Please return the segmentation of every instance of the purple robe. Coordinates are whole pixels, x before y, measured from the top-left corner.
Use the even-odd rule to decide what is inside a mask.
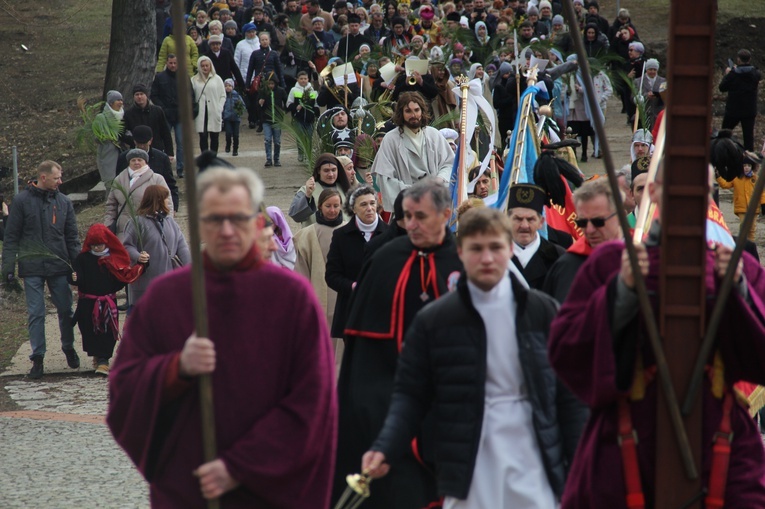
[[[628,393],[633,374],[636,351],[641,353],[646,367],[655,364],[641,317],[635,318],[635,343],[612,336],[611,314],[623,247],[620,241],[600,246],[580,269],[569,294],[551,328],[549,351],[552,367],[571,390],[592,409],[571,468],[562,502],[562,509],[627,508],[621,453],[618,443],[617,397]],[[729,297],[715,347],[720,350],[725,366],[725,379],[728,386],[739,380],[765,384],[765,301],[765,272],[752,257],[744,252],[744,271],[751,303],[747,303],[735,289]],[[734,435],[725,495],[726,509],[765,507],[765,451],[756,425],[745,409],[735,404],[731,416]],[[655,426],[658,382],[654,381],[647,386],[644,399],[631,403],[633,425],[640,439],[637,448],[641,479],[648,507],[652,507],[655,476]],[[722,401],[712,395],[708,378],[703,379],[702,479],[706,487],[710,471],[712,435],[719,429],[722,414]],[[659,248],[649,246],[650,272],[646,280],[649,292],[658,290]],[[714,259],[711,250],[707,257],[706,287],[708,296],[716,295],[720,281],[713,273]],[[707,306],[710,315],[715,302],[713,296]],[[654,310],[658,318],[658,303],[654,302]]]
[[[307,279],[267,263],[253,269],[223,273],[207,270],[205,274],[210,337],[216,348],[216,369],[212,376],[218,458],[224,460],[230,474],[242,485],[220,498],[222,508],[328,508],[336,445],[337,405],[334,384],[334,362],[325,316]],[[110,375],[110,401],[107,422],[114,436],[150,484],[151,507],[174,508],[206,508],[194,470],[203,463],[199,396],[196,383],[174,400],[163,402],[163,388],[169,367],[193,330],[191,272],[187,267],[166,274],[153,283],[128,320],[125,336]]]

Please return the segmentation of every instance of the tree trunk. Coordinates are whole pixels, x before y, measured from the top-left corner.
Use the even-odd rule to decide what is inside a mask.
[[[156,44],[157,38],[155,4],[155,0],[113,0],[110,45],[104,88],[104,98],[109,90],[121,91],[127,105],[132,104],[132,87],[138,83],[150,88],[153,80],[156,61]]]

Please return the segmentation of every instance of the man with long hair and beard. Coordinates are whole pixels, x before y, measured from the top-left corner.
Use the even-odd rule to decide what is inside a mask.
[[[392,120],[398,127],[386,134],[382,141],[371,171],[377,174],[382,197],[383,209],[387,212],[392,212],[394,200],[399,193],[430,174],[439,178],[447,185],[450,179],[454,157],[454,153],[438,130],[428,125],[430,119],[426,102],[422,95],[416,92],[404,92],[399,97]]]

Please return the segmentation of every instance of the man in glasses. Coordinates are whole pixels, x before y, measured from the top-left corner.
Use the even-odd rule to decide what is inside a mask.
[[[594,249],[604,242],[621,238],[622,234],[611,189],[606,178],[600,178],[585,183],[575,191],[573,196],[577,217],[575,224],[582,232],[582,236],[555,263],[550,269],[543,286],[544,291],[562,303],[567,295],[579,268],[587,259]]]
[[[543,212],[547,199],[546,192],[540,187],[530,184],[516,184],[511,188],[508,200],[508,214],[512,226],[513,248],[513,254],[512,261],[521,272],[531,288],[536,289],[541,289],[550,269],[565,252],[563,248],[541,237],[540,232],[545,224]]]
[[[334,463],[337,417],[333,356],[325,316],[308,281],[262,259],[257,244],[263,221],[256,216],[263,196],[263,182],[249,169],[208,168],[199,178],[197,189],[204,265],[209,333],[204,338],[195,335],[190,270],[179,270],[156,282],[135,307],[110,376],[110,405],[107,421],[115,438],[149,482],[152,507],[203,507],[205,499],[223,497],[225,507],[328,507]],[[199,386],[200,375],[212,376],[217,455],[212,462],[203,459]]]

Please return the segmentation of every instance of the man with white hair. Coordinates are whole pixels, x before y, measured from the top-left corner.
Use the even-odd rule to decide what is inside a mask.
[[[206,169],[197,182],[200,223],[209,323],[207,337],[198,337],[195,331],[190,269],[177,270],[153,285],[134,308],[110,376],[110,402],[107,422],[114,436],[148,482],[152,507],[203,507],[206,501],[223,497],[225,507],[297,507],[328,508],[336,442],[337,409],[333,355],[325,316],[308,280],[264,260],[257,245],[263,221],[257,215],[263,196],[263,183],[252,170],[218,168]],[[211,376],[216,429],[217,457],[207,462],[203,454],[199,392],[200,376]],[[259,332],[252,334],[254,324]]]

